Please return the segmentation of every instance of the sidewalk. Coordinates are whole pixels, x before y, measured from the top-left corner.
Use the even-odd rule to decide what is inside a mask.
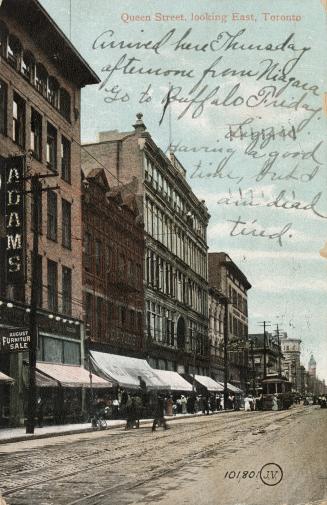
[[[51,437],[58,437],[58,436],[75,434],[93,432],[99,430],[92,427],[90,423],[58,425],[56,426],[35,427],[35,431],[34,434],[26,434],[26,427],[0,429],[0,444],[12,443],[16,442],[25,441],[31,439],[39,439]],[[195,414],[178,414],[174,416],[166,418],[169,422],[182,419],[203,416],[202,411]],[[107,420],[107,427],[103,431],[116,428],[125,427],[126,421],[124,420]],[[153,422],[153,419],[140,419],[140,425],[149,424]],[[210,415],[226,412],[229,412],[227,411],[212,412]]]

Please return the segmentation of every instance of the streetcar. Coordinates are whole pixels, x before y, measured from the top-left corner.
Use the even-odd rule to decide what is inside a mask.
[[[274,395],[277,395],[277,400],[278,410],[284,410],[289,408],[293,403],[293,395],[291,391],[292,385],[290,381],[288,381],[286,377],[280,376],[277,374],[266,375],[266,378],[261,381],[262,389],[262,396],[263,410],[273,410],[273,401]]]

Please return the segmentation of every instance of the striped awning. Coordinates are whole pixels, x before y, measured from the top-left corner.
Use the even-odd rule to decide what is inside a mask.
[[[36,367],[36,371],[40,381],[44,381],[41,386],[53,386],[55,382],[57,386],[59,383],[62,387],[77,388],[82,387],[86,388],[91,387],[91,381],[93,388],[108,388],[112,387],[112,383],[92,373],[90,378],[90,372],[83,367],[71,365],[52,363],[37,362]],[[51,383],[46,384],[45,380],[50,379]]]

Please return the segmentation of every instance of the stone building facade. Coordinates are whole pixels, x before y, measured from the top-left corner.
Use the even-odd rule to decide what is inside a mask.
[[[104,169],[93,169],[87,175],[83,173],[82,190],[83,252],[83,293],[85,320],[88,326],[89,349],[117,354],[144,357],[144,290],[143,281],[144,247],[144,228],[135,197],[126,187],[109,188]]]
[[[210,363],[210,374],[212,378],[218,381],[224,381],[224,372],[225,368],[224,353],[224,339],[227,328],[226,323],[226,315],[228,312],[226,304],[227,300],[216,288],[209,287],[208,303],[209,307],[209,329]]]
[[[248,332],[248,290],[252,287],[244,274],[232,260],[226,252],[210,252],[208,256],[209,286],[215,289],[228,300],[227,307],[227,335],[226,339],[228,347],[228,382],[231,382],[245,390],[247,389],[248,369],[248,346],[247,342]]]
[[[42,192],[41,208],[39,213],[38,300],[38,360],[81,364],[83,349],[81,336],[82,302],[80,170],[80,89],[86,85],[99,82],[98,78],[49,16],[37,0],[2,0],[0,10],[0,154],[3,166],[7,166],[9,157],[19,156],[24,164],[25,176],[38,173],[58,176],[43,179],[42,185],[43,189],[55,186],[60,187],[60,192],[55,189]],[[22,277],[19,284],[15,283],[2,261],[0,271],[0,289],[2,313],[1,325],[9,327],[26,327],[29,323],[28,307],[31,295],[31,269],[32,229],[31,216],[33,205],[30,193],[20,192],[23,212],[23,227],[20,242],[10,243],[18,251],[23,251]],[[23,419],[23,364],[24,353],[0,356],[0,369],[15,379],[15,384],[10,391],[10,415],[12,424],[19,424]],[[7,210],[2,207],[0,228],[2,256],[8,255],[8,239],[5,219]],[[29,191],[29,180],[24,180],[21,190]],[[4,171],[2,171],[1,190],[5,189]]]
[[[282,363],[282,367],[283,375],[285,375],[292,384],[292,389],[295,391],[301,392],[301,366],[300,362],[301,350],[301,340],[296,338],[289,338],[286,332],[281,335],[280,340],[283,357]]]
[[[88,170],[96,166],[95,158],[102,164],[109,167],[108,181],[110,185],[117,184],[117,179],[123,184],[131,182],[135,176],[137,183],[136,192],[143,214],[146,237],[144,267],[145,291],[145,337],[148,359],[151,365],[157,368],[175,370],[181,373],[198,373],[207,374],[209,370],[208,322],[207,242],[206,235],[209,216],[205,203],[197,199],[186,180],[186,171],[173,154],[168,158],[153,141],[144,124],[142,114],[138,114],[133,132],[105,132],[99,134],[99,142],[85,145],[82,157],[83,170]]]

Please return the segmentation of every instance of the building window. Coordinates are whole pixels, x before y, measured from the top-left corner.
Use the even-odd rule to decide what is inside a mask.
[[[12,35],[9,35],[8,41],[7,54],[7,59],[11,66],[12,66],[17,70],[19,67],[21,56],[22,51],[22,47],[20,42],[18,38]]]
[[[48,308],[50,311],[57,312],[58,308],[58,284],[57,263],[48,259]]]
[[[63,136],[62,135],[61,146],[61,175],[62,179],[69,183],[71,182],[71,145],[70,141]]]
[[[52,240],[56,241],[57,239],[57,194],[53,191],[48,191],[47,194],[47,237]]]
[[[62,200],[62,244],[64,247],[71,248],[71,203],[63,199]]]
[[[84,267],[86,271],[90,271],[91,248],[91,235],[89,232],[85,232],[84,235],[84,245],[83,249],[84,255],[83,254],[84,262]]]
[[[42,263],[42,259],[43,259],[41,255],[38,255],[37,266],[37,270],[36,274],[37,280],[37,297],[36,295],[37,301],[37,307],[41,308],[42,307],[43,299],[43,282]],[[33,254],[31,254],[31,263],[33,260]]]
[[[125,326],[126,322],[126,308],[122,306],[120,308],[120,325],[122,329]]]
[[[70,96],[68,92],[65,89],[61,88],[60,91],[60,109],[59,107],[60,112],[64,117],[66,119],[70,122],[71,105],[70,100]]]
[[[45,97],[47,96],[47,82],[48,76],[47,72],[45,68],[42,64],[37,64],[35,68],[35,85],[37,90]]]
[[[41,160],[42,144],[42,116],[32,108],[31,113],[31,150],[33,151],[33,155],[36,159]]]
[[[56,153],[57,147],[57,131],[52,125],[48,123],[47,126],[47,146],[46,159],[48,167],[53,171],[56,171],[57,165],[57,157]]]
[[[6,57],[7,50],[8,30],[5,24],[1,21],[0,22],[0,56],[5,57]]]
[[[103,303],[103,299],[99,297],[97,297],[96,300],[96,322],[97,336],[100,340],[102,337],[102,321]]]
[[[87,322],[87,323],[91,324],[93,317],[93,298],[91,294],[90,293],[86,293],[85,296],[85,318]]]
[[[42,200],[40,200],[40,204],[38,206],[37,226],[37,230],[39,234],[42,234]],[[31,202],[31,217],[32,215],[31,222],[31,230],[34,230],[34,199],[32,199]]]
[[[100,275],[101,273],[101,261],[102,251],[101,242],[98,240],[96,240],[95,243],[95,270],[97,275]]]
[[[62,310],[64,314],[66,314],[71,315],[72,311],[72,272],[70,268],[62,266]]]
[[[57,108],[58,108],[59,98],[59,86],[58,82],[54,77],[50,76],[47,81],[47,98],[51,105]]]
[[[23,99],[18,95],[14,92],[13,101],[13,141],[21,147],[25,147],[25,103]]]
[[[35,63],[34,58],[31,52],[29,51],[24,51],[21,64],[21,72],[25,79],[31,83],[34,83],[34,75]]]
[[[0,81],[0,133],[5,134],[6,134],[7,128],[7,86],[4,82]]]

